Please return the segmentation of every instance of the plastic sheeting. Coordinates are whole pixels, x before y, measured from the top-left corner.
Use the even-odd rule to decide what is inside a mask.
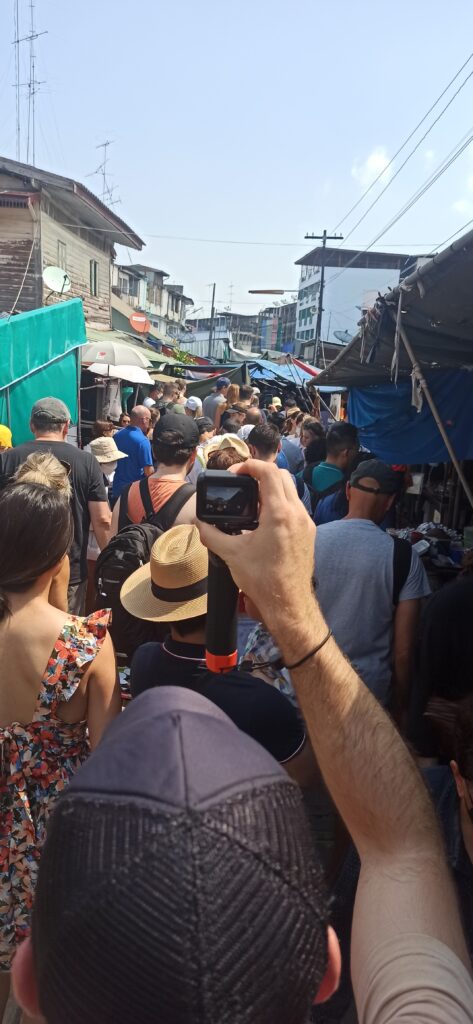
[[[420,413],[412,405],[412,390],[411,381],[402,380],[395,384],[378,385],[368,388],[350,390],[348,406],[349,419],[359,428],[362,443],[379,457],[392,464],[404,464],[433,463],[449,461],[449,456],[425,397]],[[440,373],[434,372],[426,376],[432,396],[458,458],[463,459],[473,459],[473,372],[452,370]]]
[[[31,438],[29,427],[29,413],[34,402],[40,398],[50,396],[61,398],[69,407],[73,423],[77,422],[78,412],[78,363],[76,350],[86,341],[83,307],[80,299],[73,300],[25,313],[0,321],[0,422],[9,425],[12,431],[15,446]]]

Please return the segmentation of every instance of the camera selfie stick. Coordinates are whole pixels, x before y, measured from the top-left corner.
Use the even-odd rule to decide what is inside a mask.
[[[222,673],[230,671],[237,665],[238,660],[237,641],[238,599],[239,591],[234,582],[226,563],[213,553],[209,552],[208,592],[206,632],[206,665],[209,670],[216,673]]]

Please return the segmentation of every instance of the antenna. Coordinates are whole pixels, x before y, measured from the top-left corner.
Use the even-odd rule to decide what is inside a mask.
[[[41,36],[47,34],[47,30],[36,32],[34,18],[34,12],[35,4],[30,0],[30,33],[22,38],[19,34],[19,0],[15,0],[14,14],[15,30],[15,38],[13,42],[15,46],[16,94],[16,138],[17,158],[20,159],[21,112],[20,95],[22,85],[28,89],[27,147],[26,159],[29,163],[31,149],[33,166],[35,163],[35,97],[41,85],[45,83],[36,79],[36,55],[33,43]],[[20,43],[29,42],[29,83],[20,83]]]
[[[120,198],[113,199],[113,194],[118,186],[111,186],[108,177],[107,167],[109,159],[108,156],[108,147],[113,144],[113,140],[107,140],[103,143],[98,145],[95,149],[103,149],[103,159],[101,164],[95,170],[86,176],[91,177],[96,175],[100,175],[102,179],[102,191],[100,199],[110,207],[121,202]]]

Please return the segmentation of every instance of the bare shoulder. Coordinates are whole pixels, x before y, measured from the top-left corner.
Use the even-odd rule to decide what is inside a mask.
[[[181,525],[186,524],[193,525],[196,521],[196,497],[195,492],[184,505],[177,516],[175,521],[175,525]]]

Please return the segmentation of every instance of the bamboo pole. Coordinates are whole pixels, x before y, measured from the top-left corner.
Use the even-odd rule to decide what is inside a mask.
[[[399,328],[399,332],[405,348],[412,365],[415,376],[425,397],[456,471],[470,505],[473,509],[473,494],[466,479],[461,465],[457,457],[447,433],[443,424],[427,383],[423,374],[411,345],[404,327],[401,322]],[[390,310],[392,319],[396,322],[396,317],[392,310]]]

